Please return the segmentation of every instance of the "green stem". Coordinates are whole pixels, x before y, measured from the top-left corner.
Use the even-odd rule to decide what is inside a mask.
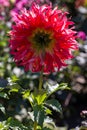
[[[39,88],[38,88],[40,93],[41,89],[42,91],[43,79],[43,67],[42,70],[40,74],[39,83]],[[34,130],[37,130],[37,123],[38,122],[34,121]]]
[[[43,68],[40,74],[39,83],[39,91],[41,91],[43,82]]]
[[[34,125],[34,130],[37,130],[37,122],[35,120]]]

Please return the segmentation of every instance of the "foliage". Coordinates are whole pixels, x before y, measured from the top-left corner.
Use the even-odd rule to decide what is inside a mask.
[[[49,89],[49,91],[44,91],[44,89],[39,92],[38,91],[37,89],[35,92],[31,92],[29,89],[25,89],[25,90],[19,85],[18,84],[13,82],[14,81],[10,81],[11,83],[12,84],[8,84],[4,89],[2,85],[2,88],[0,92],[0,96],[4,99],[9,100],[11,100],[12,96],[16,93],[16,95],[21,95],[22,99],[24,99],[25,101],[25,99],[29,101],[32,107],[33,111],[29,112],[27,110],[27,114],[31,115],[33,115],[29,117],[31,118],[27,120],[32,123],[28,123],[28,126],[25,125],[27,124],[23,124],[14,118],[11,117],[7,118],[7,120],[0,123],[0,126],[2,130],[6,129],[4,130],[10,129],[10,128],[14,130],[14,128],[19,130],[23,130],[23,129],[25,130],[32,129],[34,123],[36,122],[38,124],[37,127],[38,130],[43,129],[43,130],[45,129],[49,130],[52,129],[56,129],[56,127],[52,120],[50,118],[49,119],[47,115],[52,115],[52,112],[53,110],[58,112],[61,113],[62,113],[62,109],[60,103],[55,99],[50,99],[49,101],[48,97],[55,92],[55,89],[52,90],[50,86]],[[4,108],[3,104],[0,104],[0,107],[1,113],[2,111],[4,115],[8,117],[8,113],[5,112],[5,110],[7,111],[5,107]],[[66,89],[68,88],[66,84],[61,84],[63,85],[59,84],[61,85],[56,85],[56,90],[60,89],[64,88],[62,89]],[[15,114],[17,114],[16,112]],[[30,126],[32,127],[29,127]]]

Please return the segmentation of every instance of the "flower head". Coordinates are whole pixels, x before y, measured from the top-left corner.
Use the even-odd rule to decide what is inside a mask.
[[[10,41],[11,54],[14,56],[14,60],[17,64],[18,65],[24,66],[25,70],[27,71],[29,70],[33,72],[41,71],[43,67],[43,70],[44,72],[48,72],[55,71],[55,67],[59,69],[63,66],[67,66],[66,65],[65,61],[72,58],[73,57],[71,53],[72,50],[76,50],[78,47],[77,43],[75,40],[75,36],[76,32],[74,31],[72,26],[73,24],[74,23],[67,18],[67,14],[66,12],[64,13],[56,8],[52,9],[51,5],[46,5],[40,6],[34,3],[33,4],[30,9],[30,10],[27,11],[26,8],[20,15],[16,15],[15,23],[16,23],[13,27],[12,31],[9,32],[11,38]]]

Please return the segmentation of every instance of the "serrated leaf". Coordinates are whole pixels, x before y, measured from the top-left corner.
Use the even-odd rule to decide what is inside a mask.
[[[63,90],[67,89],[70,90],[70,89],[67,84],[68,83],[64,83],[52,85],[48,83],[47,84],[46,90],[47,92],[47,98],[55,92],[59,90]]]
[[[5,115],[5,108],[0,102],[0,109]]]
[[[60,113],[62,113],[62,108],[60,103],[55,99],[53,99],[46,101],[45,104],[50,107],[54,110]]]
[[[42,94],[43,95],[40,94],[36,96],[36,100],[38,104],[39,105],[43,103],[47,96],[46,93]]]
[[[37,105],[33,107],[34,111],[34,121],[36,121],[42,128],[43,124],[45,117],[45,113],[44,109],[40,106]]]

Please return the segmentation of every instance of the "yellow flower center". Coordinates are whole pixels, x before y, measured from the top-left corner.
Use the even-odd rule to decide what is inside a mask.
[[[53,37],[53,33],[50,31],[43,29],[37,28],[39,29],[34,30],[30,38],[31,44],[32,44],[32,48],[35,50],[36,54],[44,53],[47,52],[51,53],[53,49],[54,45],[55,42],[53,41],[55,41]]]

